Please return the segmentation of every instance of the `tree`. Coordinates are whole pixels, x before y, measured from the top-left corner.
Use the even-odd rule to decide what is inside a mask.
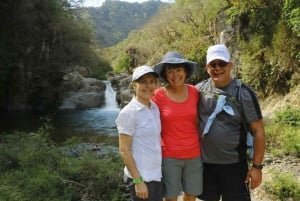
[[[59,102],[59,88],[63,73],[70,66],[75,65],[96,66],[101,63],[101,58],[95,55],[93,33],[90,24],[85,21],[77,12],[78,10],[74,8],[65,0],[33,0],[29,2],[20,0],[14,1],[5,1],[0,4],[0,15],[1,19],[0,24],[1,29],[0,36],[0,108],[5,109],[9,108],[22,109],[37,109],[42,110],[51,107],[55,107]]]

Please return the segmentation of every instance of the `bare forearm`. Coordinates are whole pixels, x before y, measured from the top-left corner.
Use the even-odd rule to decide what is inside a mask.
[[[252,123],[251,122],[251,126],[254,136],[254,154],[253,163],[256,164],[262,164],[264,156],[265,150],[265,145],[266,141],[265,136],[265,132],[263,122],[262,120],[259,120]]]
[[[265,137],[264,133],[259,133],[259,132],[255,134],[254,143],[254,152],[253,163],[256,164],[262,164],[264,156],[265,150]]]
[[[142,175],[140,175],[136,165],[136,163],[131,151],[132,141],[132,136],[127,135],[123,134],[120,134],[119,137],[119,148],[120,154],[122,158],[125,165],[133,178],[138,178]]]
[[[124,163],[133,178],[139,178],[141,175],[139,173],[138,169],[137,169],[135,161],[130,151],[122,151],[121,149],[120,153]]]

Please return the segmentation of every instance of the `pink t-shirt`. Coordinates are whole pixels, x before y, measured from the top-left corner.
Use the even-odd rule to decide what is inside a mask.
[[[199,157],[201,155],[200,150],[200,144],[198,131],[197,124],[197,106],[199,98],[198,90],[194,86],[190,85],[186,85],[188,88],[188,99],[183,102],[177,102],[173,101],[166,95],[166,91],[163,87],[158,89],[154,92],[153,101],[158,105],[160,112],[162,131],[162,153],[163,157],[167,157],[183,159],[187,159]]]

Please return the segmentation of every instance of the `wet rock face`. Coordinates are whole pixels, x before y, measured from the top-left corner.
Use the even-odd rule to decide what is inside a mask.
[[[83,76],[79,72],[75,71],[77,72],[72,72],[68,73],[63,76],[63,81],[61,85],[61,90],[62,103],[59,109],[77,109],[92,108],[99,107],[103,105],[105,101],[105,94],[106,84],[101,81],[97,79],[93,78],[87,78]]]
[[[79,71],[71,71],[67,73],[63,76],[63,81],[61,87],[61,95],[62,103],[59,109],[79,109],[100,107],[105,104],[105,94],[106,84],[103,82],[94,78],[87,78],[80,72],[84,71],[82,69]],[[131,99],[133,95],[133,91],[130,85],[132,76],[128,73],[122,73],[116,76],[113,72],[107,73],[107,79],[116,93],[116,100],[120,108],[126,105]]]
[[[116,92],[117,94],[116,96],[117,102],[120,108],[124,107],[131,99],[133,95],[133,90],[130,84],[131,82],[132,77],[130,74],[126,73],[123,73],[117,76],[110,77],[109,81],[111,82],[112,86]]]

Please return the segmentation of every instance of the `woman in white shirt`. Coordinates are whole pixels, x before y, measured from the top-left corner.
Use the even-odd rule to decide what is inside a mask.
[[[157,79],[158,75],[154,72],[152,68],[148,66],[140,66],[135,69],[132,76],[132,85],[135,93],[132,99],[120,112],[116,120],[117,127],[119,135],[119,147],[120,153],[125,165],[124,172],[126,178],[127,176],[132,199],[134,201],[162,201],[162,180],[161,161],[162,161],[160,137],[161,130],[160,115],[157,105],[151,101],[154,91],[157,87]]]

